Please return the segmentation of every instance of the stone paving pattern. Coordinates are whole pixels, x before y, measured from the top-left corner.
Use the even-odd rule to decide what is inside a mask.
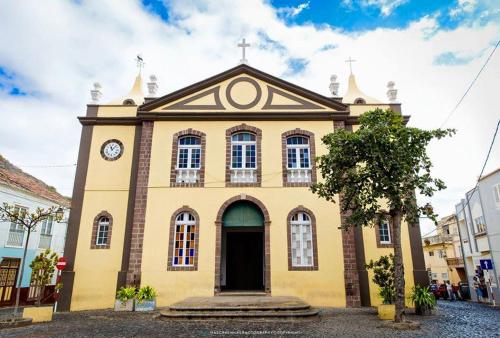
[[[311,319],[275,320],[184,320],[158,319],[155,314],[133,313],[116,313],[109,310],[76,312],[72,313],[58,314],[53,322],[0,331],[0,337],[167,337],[254,336],[263,337],[268,336],[277,337],[282,336],[311,337],[467,337],[500,337],[500,308],[492,308],[486,305],[467,302],[458,302],[439,301],[437,315],[425,317],[409,315],[409,319],[422,321],[422,329],[415,331],[397,331],[380,327],[380,322],[376,316],[376,310],[371,308],[353,309],[322,309],[319,317]]]

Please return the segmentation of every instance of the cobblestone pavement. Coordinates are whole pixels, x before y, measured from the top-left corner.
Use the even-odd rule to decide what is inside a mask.
[[[439,301],[437,315],[422,317],[408,315],[409,319],[421,321],[423,329],[414,331],[398,331],[380,327],[381,322],[377,319],[376,310],[371,308],[353,309],[322,309],[319,317],[312,319],[278,320],[167,320],[157,318],[155,314],[127,313],[115,313],[110,310],[74,312],[56,315],[53,322],[33,325],[14,329],[5,329],[0,332],[0,337],[188,337],[271,336],[322,337],[445,337],[449,338],[460,337],[500,337],[500,308],[492,308],[485,305],[467,302],[458,302]]]

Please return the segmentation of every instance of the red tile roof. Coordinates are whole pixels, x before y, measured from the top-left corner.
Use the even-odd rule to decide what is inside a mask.
[[[50,200],[64,206],[69,206],[71,199],[58,193],[55,188],[46,184],[42,181],[24,172],[19,168],[12,164],[1,155],[0,156],[0,184],[24,191],[33,195]]]

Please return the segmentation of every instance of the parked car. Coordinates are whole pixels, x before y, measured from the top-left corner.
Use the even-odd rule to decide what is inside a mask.
[[[446,284],[442,284],[438,285],[436,284],[432,284],[431,286],[431,290],[433,293],[436,299],[440,299],[440,298],[444,299],[448,299],[448,294]]]

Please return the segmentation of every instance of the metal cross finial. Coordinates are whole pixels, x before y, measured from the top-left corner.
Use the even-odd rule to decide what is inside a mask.
[[[144,67],[145,63],[143,60],[143,59],[139,53],[136,58],[136,60],[137,66],[139,70],[139,74],[141,74],[142,68]]]
[[[240,63],[246,64],[247,62],[248,64],[248,60],[246,59],[245,50],[246,47],[250,47],[250,44],[246,43],[246,42],[245,38],[243,38],[241,43],[237,43],[239,44],[237,46],[242,48],[242,60],[241,58]]]
[[[344,62],[348,62],[349,64],[350,70],[351,75],[352,73],[352,63],[357,61],[355,60],[353,60],[349,55],[349,59]]]

